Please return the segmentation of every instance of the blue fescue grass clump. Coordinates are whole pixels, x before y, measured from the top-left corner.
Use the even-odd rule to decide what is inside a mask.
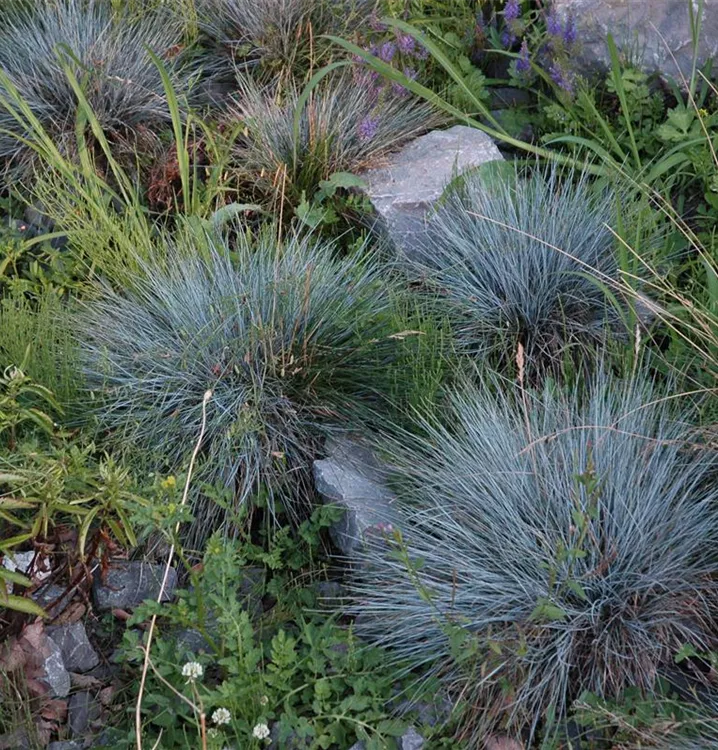
[[[143,260],[135,287],[122,293],[106,288],[78,314],[77,327],[87,378],[101,399],[100,422],[119,444],[141,447],[159,464],[163,459],[172,471],[184,465],[199,436],[203,394],[212,389],[198,482],[218,483],[234,490],[231,510],[238,510],[253,493],[282,499],[292,512],[312,499],[307,470],[323,425],[352,414],[358,420],[395,386],[390,365],[401,349],[395,312],[395,288],[370,253],[364,260],[335,258],[332,246],[293,237],[279,244],[273,234],[264,231],[254,239],[240,232],[230,248],[227,240],[206,237],[190,248],[170,250],[165,260]],[[210,503],[195,508],[200,532],[208,532],[231,516]]]
[[[169,121],[170,117],[160,72],[147,51],[148,47],[163,60],[178,91],[188,92],[191,80],[188,68],[183,72],[173,62],[182,40],[182,26],[163,12],[149,12],[135,19],[114,11],[108,0],[40,0],[36,3],[18,5],[9,9],[0,31],[0,66],[40,123],[62,149],[68,151],[74,145],[78,99],[63,65],[68,65],[82,87],[90,106],[107,136],[132,140]],[[22,174],[29,170],[32,152],[18,139],[27,134],[6,108],[0,106],[0,156]],[[8,97],[4,87],[0,84],[0,102]]]
[[[374,0],[196,0],[199,26],[214,44],[226,50],[235,62],[260,62],[271,71],[284,68],[299,72],[311,66],[321,54],[323,41],[321,36],[330,33],[340,34],[353,33],[366,21],[375,5]]]
[[[419,437],[404,433],[385,445],[399,493],[401,514],[392,537],[379,532],[369,537],[363,576],[355,582],[357,629],[364,637],[391,648],[396,657],[441,676],[466,708],[467,731],[480,739],[500,724],[517,733],[553,716],[559,723],[582,692],[613,699],[632,686],[650,695],[658,677],[684,645],[706,654],[718,646],[716,623],[718,584],[718,486],[715,482],[718,453],[697,445],[683,419],[648,381],[621,381],[598,371],[587,395],[547,389],[532,396],[495,393],[495,382],[456,392],[444,426],[423,421]]]
[[[457,339],[464,350],[483,356],[491,354],[510,362],[515,358],[519,343],[523,348],[527,365],[538,368],[604,341],[607,334],[620,328],[621,315],[609,302],[604,290],[617,282],[618,268],[615,244],[617,197],[611,190],[597,190],[586,175],[570,175],[563,180],[556,168],[537,169],[529,175],[485,175],[480,169],[451,186],[431,220],[427,238],[415,249],[413,271],[421,273],[430,289],[450,311]]]
[[[367,168],[442,121],[430,106],[411,97],[380,93],[359,74],[354,75],[346,73],[328,76],[315,87],[308,101],[303,101],[301,89],[289,86],[282,92],[262,87],[248,77],[241,80],[239,93],[230,109],[230,118],[243,122],[247,130],[246,137],[238,140],[234,150],[234,163],[265,193],[282,193],[295,206],[305,197],[311,199],[321,182],[340,172],[355,173]]]

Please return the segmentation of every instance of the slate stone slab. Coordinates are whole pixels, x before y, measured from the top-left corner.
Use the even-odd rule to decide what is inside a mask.
[[[399,740],[399,746],[401,750],[422,750],[425,744],[425,739],[418,733],[414,727],[410,727]]]
[[[100,610],[108,610],[116,608],[124,609],[136,607],[147,599],[156,600],[160,592],[165,567],[164,565],[139,562],[122,562],[113,564],[107,574],[104,583],[98,574],[93,583],[93,589],[95,605]],[[169,573],[161,601],[170,601],[177,586],[177,572],[172,568]]]
[[[571,14],[576,18],[580,48],[579,57],[585,66],[608,68],[610,61],[606,40],[608,32],[612,34],[619,47],[636,52],[643,67],[650,71],[657,71],[680,82],[680,72],[689,79],[693,53],[687,0],[554,0],[553,5],[561,18]],[[703,65],[707,59],[718,57],[718,0],[705,0],[701,39],[699,45],[698,64]]]
[[[329,529],[332,540],[343,554],[349,556],[361,546],[364,535],[371,528],[390,525],[395,518],[393,506],[396,497],[386,485],[385,473],[376,457],[369,449],[353,438],[343,437],[332,439],[327,446],[328,457],[314,462],[315,487],[325,503],[339,506],[345,511],[342,518]]]
[[[418,733],[414,727],[409,727],[407,731],[399,738],[398,745],[400,750],[422,750],[424,747],[426,742],[424,738]],[[365,744],[362,742],[357,742],[348,749],[351,750],[365,750]]]
[[[100,659],[88,639],[83,623],[79,621],[71,624],[48,628],[48,635],[60,649],[65,667],[68,671],[82,673],[90,671],[99,664]]]
[[[68,724],[73,738],[77,738],[86,735],[91,728],[91,724],[96,721],[100,716],[101,710],[98,703],[89,691],[79,691],[71,695],[68,704]]]
[[[47,750],[83,750],[83,742],[74,740],[64,741],[58,741],[52,742],[47,746]]]
[[[67,592],[66,588],[55,584],[49,584],[41,587],[31,594],[32,599],[39,605],[44,608],[50,617],[56,617],[65,610],[72,600],[73,596],[72,592]]]
[[[45,641],[43,659],[43,668],[44,674],[41,679],[49,686],[51,696],[63,698],[69,694],[71,683],[70,676],[64,664],[61,651],[57,645],[49,636]]]
[[[384,166],[368,170],[361,175],[367,185],[367,194],[384,223],[389,236],[396,247],[410,257],[414,246],[424,233],[427,215],[452,179],[470,169],[491,161],[504,159],[490,137],[481,131],[467,126],[458,125],[446,130],[436,130],[416,139],[392,156]]]

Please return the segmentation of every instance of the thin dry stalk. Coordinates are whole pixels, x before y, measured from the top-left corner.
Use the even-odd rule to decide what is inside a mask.
[[[150,664],[150,651],[157,617],[155,613],[151,620],[146,645],[144,651],[144,658],[139,691],[136,704],[135,719],[135,726],[137,750],[142,750],[142,726],[141,709],[147,674]],[[206,407],[212,396],[212,391],[206,390],[202,403],[202,418],[199,436],[191,457],[180,507],[186,505],[195,462],[203,441],[206,427]],[[158,603],[162,601],[175,551],[175,543],[173,542],[168,553],[163,578],[157,599]],[[203,750],[206,750],[206,731],[204,727],[204,721],[202,715],[202,734]],[[180,523],[178,522],[175,528],[175,538],[179,531]]]

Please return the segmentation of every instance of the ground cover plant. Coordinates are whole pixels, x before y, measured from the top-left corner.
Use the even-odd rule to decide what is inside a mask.
[[[546,0],[4,0],[0,22],[0,748],[407,750],[625,750],[718,747],[717,451],[718,305],[718,88],[714,67],[697,56],[674,75],[668,48],[659,74],[620,38],[606,35],[602,69],[583,66],[597,46],[585,44],[599,0],[573,14]],[[459,125],[480,130],[505,159],[467,172],[464,153],[427,152],[413,142],[429,131]],[[703,2],[687,2],[682,22],[697,51],[712,21]],[[374,168],[403,193],[388,209],[371,203],[365,170]],[[451,160],[456,168],[440,198],[432,181]],[[395,164],[410,143],[411,181]],[[411,214],[412,240],[400,236],[403,214]]]

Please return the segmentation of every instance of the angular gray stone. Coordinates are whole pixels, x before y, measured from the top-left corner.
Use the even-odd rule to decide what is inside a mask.
[[[398,743],[399,750],[422,750],[426,741],[416,730],[413,726],[410,726],[406,732],[399,738]],[[360,741],[351,746],[350,750],[365,750],[365,744]]]
[[[280,729],[279,724],[275,722],[270,728],[270,741],[269,750],[301,750],[309,747],[312,743],[311,739],[307,738],[303,739],[299,738],[294,732],[290,732],[286,739],[280,739]]]
[[[686,78],[690,77],[693,53],[687,0],[553,0],[553,6],[563,18],[570,13],[577,19],[578,37],[580,45],[579,57],[585,65],[608,68],[610,61],[606,40],[608,32],[612,34],[619,48],[635,51],[644,69],[660,72],[666,76],[680,81],[680,70]],[[708,58],[718,56],[718,0],[705,0],[701,39],[699,43],[698,65],[702,65]]]
[[[409,727],[407,731],[403,734],[398,743],[400,750],[422,750],[425,744],[425,739],[418,733],[414,727]]]
[[[61,650],[53,640],[49,637],[45,639],[46,654],[43,659],[43,668],[44,674],[41,678],[49,687],[51,696],[56,697],[66,697],[70,690],[71,683],[70,676],[63,662]]]
[[[348,590],[344,585],[337,581],[321,581],[310,586],[317,598],[317,603],[320,608],[329,610],[341,608],[343,602],[348,596]]]
[[[45,609],[49,616],[55,618],[64,611],[72,600],[73,596],[72,592],[67,592],[66,588],[55,584],[49,584],[39,588],[31,594],[32,599],[38,604]]]
[[[91,670],[99,664],[100,659],[88,639],[83,623],[79,621],[71,624],[48,628],[47,633],[60,649],[65,667],[68,671],[83,673]]]
[[[114,562],[108,572],[104,583],[98,575],[94,580],[93,587],[95,605],[100,610],[108,610],[116,608],[124,609],[136,607],[147,599],[156,600],[160,592],[165,566],[160,564],[154,564],[139,562]],[[161,601],[170,601],[177,585],[177,574],[175,569],[171,567]]]
[[[101,710],[98,703],[89,691],[79,691],[71,695],[68,704],[68,724],[73,738],[77,738],[82,737],[87,734],[91,727],[91,723],[97,720],[100,716]]]
[[[47,750],[83,750],[83,742],[74,740],[68,740],[64,741],[58,741],[52,742],[47,746]]]
[[[346,437],[332,438],[327,444],[328,458],[315,461],[313,466],[316,489],[325,503],[339,506],[345,511],[341,519],[330,528],[330,534],[334,543],[348,557],[361,546],[365,533],[374,528],[388,528],[396,517],[393,507],[395,496],[387,486],[381,464],[369,449],[354,439]]]
[[[193,654],[197,654],[201,652],[210,653],[211,648],[209,643],[199,630],[192,628],[183,628],[174,633],[175,644],[177,651],[186,651]]]
[[[384,166],[368,170],[361,175],[367,185],[366,192],[376,210],[383,220],[390,238],[398,249],[411,256],[412,248],[424,233],[427,214],[452,179],[470,169],[480,166],[486,162],[504,159],[490,137],[478,129],[457,125],[445,130],[436,130],[416,139],[392,156]]]

